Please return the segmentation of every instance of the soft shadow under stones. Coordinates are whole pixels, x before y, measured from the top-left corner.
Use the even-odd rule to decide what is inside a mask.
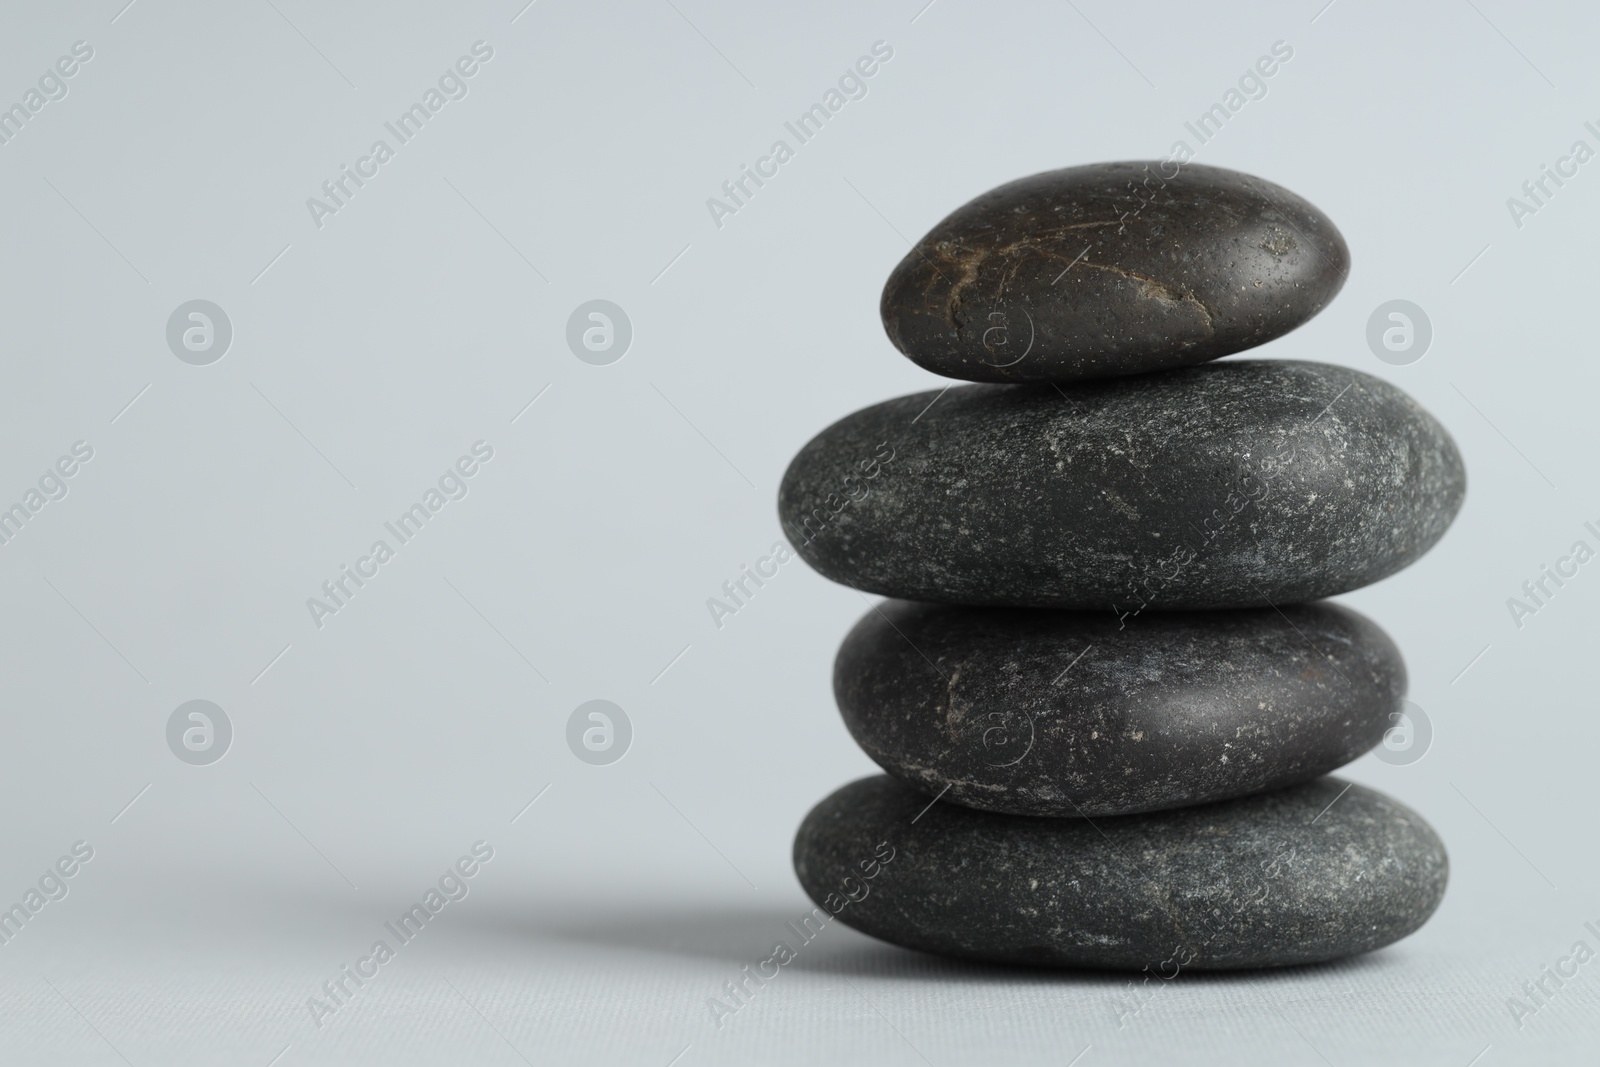
[[[944,983],[954,982],[1120,988],[1142,972],[989,964],[951,959],[884,943],[834,920],[804,945],[786,925],[807,914],[805,907],[748,909],[700,908],[639,910],[622,908],[608,913],[587,910],[581,915],[530,916],[525,914],[477,915],[462,923],[501,941],[553,942],[617,953],[642,953],[672,958],[723,961],[737,968],[766,959],[779,939],[797,949],[796,957],[783,969],[822,976]],[[1356,957],[1284,967],[1229,971],[1183,970],[1170,981],[1180,986],[1227,985],[1301,977],[1350,978],[1387,970],[1398,958],[1392,946]]]

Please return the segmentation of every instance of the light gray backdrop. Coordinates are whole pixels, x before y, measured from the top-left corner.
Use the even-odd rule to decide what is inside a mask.
[[[0,689],[4,698],[0,904],[55,893],[0,950],[0,1060],[9,1063],[873,1063],[1504,1064],[1589,1056],[1600,1021],[1600,963],[1560,963],[1600,914],[1593,814],[1597,562],[1586,565],[1534,614],[1515,620],[1506,603],[1598,521],[1592,350],[1600,162],[1529,198],[1522,188],[1582,141],[1600,150],[1595,13],[1580,5],[1477,0],[1194,5],[900,0],[773,7],[698,0],[317,4],[301,0],[102,0],[4,13],[0,106],[16,102],[0,152],[4,213],[0,503],[28,513],[0,552]],[[833,925],[719,1029],[706,1006],[808,908],[789,868],[792,831],[813,802],[873,767],[841,729],[828,684],[835,646],[866,604],[793,561],[718,629],[705,602],[779,538],[774,493],[787,460],[815,431],[861,405],[942,384],[890,348],[875,312],[882,280],[913,239],[967,198],[1010,178],[1085,161],[1166,156],[1182,138],[1203,162],[1249,170],[1306,196],[1336,220],[1354,253],[1349,284],[1314,322],[1252,354],[1336,362],[1386,377],[1418,397],[1453,432],[1469,463],[1470,496],[1451,533],[1414,568],[1344,599],[1394,634],[1434,736],[1423,759],[1400,766],[1365,757],[1347,772],[1423,811],[1450,846],[1453,884],[1432,923],[1391,950],[1329,969],[1219,979],[1187,975],[1151,994],[1106,976],[1015,974],[918,958]],[[1395,298],[1423,308],[1434,336],[1421,361],[1389,366],[1367,347],[1368,316]],[[623,708],[633,732],[624,759],[595,766],[568,747],[568,717],[595,698]],[[620,306],[633,333],[621,360],[597,366],[568,346],[568,317],[591,299]],[[494,853],[408,945],[384,930],[480,840]],[[1203,147],[1186,128],[1280,40],[1293,56]],[[805,145],[784,130],[879,41],[893,54]],[[386,529],[479,442],[492,451],[419,532],[403,546]],[[781,138],[792,157],[730,216],[706,205]],[[331,615],[306,606],[346,565],[378,569]],[[233,337],[219,360],[221,320],[180,318],[175,356],[167,320],[193,299],[221,308]],[[406,143],[385,128],[434,88],[438,108]],[[378,971],[336,1004],[321,990],[349,965]],[[1578,973],[1534,999],[1522,987],[1556,966]],[[370,175],[334,201],[321,191],[349,166]],[[380,937],[400,947],[385,964],[360,964]],[[396,551],[383,565],[359,562],[380,537]],[[81,840],[93,858],[46,875]],[[210,700],[210,726],[174,709]]]

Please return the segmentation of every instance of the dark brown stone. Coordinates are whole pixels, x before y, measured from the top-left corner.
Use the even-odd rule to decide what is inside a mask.
[[[1331,301],[1348,275],[1349,251],[1333,224],[1307,201],[1264,179],[1217,167],[1119,161],[1051,171],[1002,185],[964,205],[934,227],[894,269],[882,294],[881,315],[894,346],[920,365],[940,375],[983,382],[1072,381],[1119,376],[1197,364],[1266,343],[1302,325]]]

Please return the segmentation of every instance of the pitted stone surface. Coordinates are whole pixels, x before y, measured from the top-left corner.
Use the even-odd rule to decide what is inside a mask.
[[[1330,777],[1247,798],[1165,812],[1087,820],[998,815],[939,802],[884,775],[850,783],[820,803],[803,821],[794,844],[794,861],[800,883],[812,898],[864,933],[901,946],[970,960],[1058,967],[1145,968],[1169,978],[1184,970],[1237,969],[1312,963],[1368,952],[1403,938],[1424,924],[1443,898],[1449,865],[1442,843],[1421,816],[1379,792]]]
[[[1009,814],[1093,818],[1165,809],[1236,797],[1311,780],[1364,754],[1396,723],[1406,685],[1404,662],[1388,635],[1363,616],[1331,602],[1234,611],[1151,613],[1122,623],[1111,614],[967,607],[892,600],[868,611],[847,637],[835,662],[834,691],[846,724],[863,751],[896,777],[948,802]]]
[[[800,553],[823,575],[866,592],[914,600],[1117,612],[1256,607],[1313,600],[1353,590],[1392,574],[1416,560],[1442,536],[1461,505],[1466,483],[1461,457],[1447,432],[1407,394],[1380,379],[1346,368],[1310,362],[1240,360],[1072,386],[970,385],[894,399],[856,412],[818,434],[791,462],[779,491],[779,515]]]

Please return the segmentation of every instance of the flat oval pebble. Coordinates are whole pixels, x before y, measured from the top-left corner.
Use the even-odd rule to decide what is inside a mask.
[[[1317,314],[1341,288],[1349,269],[1349,249],[1332,223],[1307,201],[1270,182],[1220,167],[1120,161],[1051,171],[1002,185],[963,206],[935,226],[892,271],[879,307],[889,338],[902,353],[934,373],[974,381],[1078,381],[1193,365],[1257,346],[1291,331]]]
[[[1308,362],[1239,360],[1067,387],[967,385],[890,400],[849,415],[815,437],[792,460],[779,490],[779,516],[800,554],[822,575],[865,592],[912,600],[1107,611],[1126,619],[1144,611],[1258,607],[1319,599],[1366,586],[1414,562],[1441,537],[1461,506],[1466,484],[1461,457],[1446,431],[1405,393],[1384,381],[1343,367]]]
[[[1185,970],[1223,970],[1303,964],[1361,954],[1392,943],[1417,930],[1439,905],[1446,887],[1449,863],[1442,843],[1421,816],[1377,791],[1329,777],[1252,797],[1158,813],[1090,821],[1000,815],[937,802],[885,775],[853,782],[821,802],[803,821],[794,844],[794,862],[801,885],[816,903],[857,930],[897,945],[969,960],[1058,967],[1143,969],[1167,979]]]
[[[947,802],[1020,816],[1094,817],[1155,811],[1251,794],[1315,779],[1372,749],[1396,722],[1407,679],[1399,650],[1378,626],[1350,609],[1324,603],[1236,611],[1155,613],[1121,623],[1113,614],[968,607],[891,600],[867,612],[846,639],[835,662],[834,690],[844,721],[861,748],[890,774]]]

